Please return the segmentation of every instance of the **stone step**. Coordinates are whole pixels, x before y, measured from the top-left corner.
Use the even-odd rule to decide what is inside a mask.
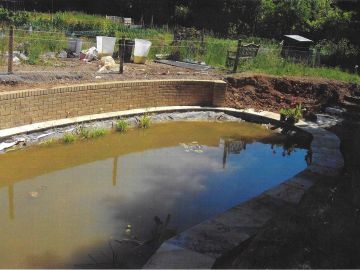
[[[355,103],[360,105],[360,95],[359,97],[353,96],[346,96],[348,95],[344,96],[344,99],[349,102]]]
[[[360,114],[360,104],[355,103],[346,101],[342,103],[342,106],[349,112],[359,112]]]
[[[360,91],[354,91],[354,96],[359,97],[360,97]]]
[[[354,112],[345,112],[344,114],[343,112],[343,117],[347,119],[352,120],[359,121],[360,119],[360,113]]]

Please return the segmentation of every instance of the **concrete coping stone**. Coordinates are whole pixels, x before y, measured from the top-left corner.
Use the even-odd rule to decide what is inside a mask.
[[[273,217],[279,211],[295,205],[299,203],[304,193],[317,181],[323,176],[332,177],[338,175],[344,164],[343,158],[339,150],[340,140],[336,135],[311,123],[300,122],[296,125],[296,129],[311,135],[313,139],[311,145],[314,150],[312,163],[303,171],[286,181],[256,197],[188,229],[174,237],[164,242],[143,268],[211,268],[217,259],[232,250],[251,237],[256,234],[257,230]],[[171,106],[167,107],[155,107],[144,109],[138,109],[75,117],[27,125],[8,129],[0,130],[0,140],[16,135],[35,132],[57,127],[80,123],[139,115],[145,113],[182,112],[193,111],[208,111],[223,112],[250,122],[280,125],[279,114],[263,111],[258,112],[252,109],[240,110],[231,108],[188,106]]]

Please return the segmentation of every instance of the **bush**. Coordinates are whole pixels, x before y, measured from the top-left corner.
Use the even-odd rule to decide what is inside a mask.
[[[128,123],[124,120],[118,120],[116,123],[116,130],[119,132],[126,132],[128,129]]]
[[[142,128],[146,129],[150,127],[151,118],[150,117],[147,113],[143,114],[139,119],[138,124],[139,128]]]
[[[301,103],[294,108],[292,108],[288,109],[284,108],[280,110],[280,120],[287,123],[292,125],[298,122],[302,117],[302,108]]]

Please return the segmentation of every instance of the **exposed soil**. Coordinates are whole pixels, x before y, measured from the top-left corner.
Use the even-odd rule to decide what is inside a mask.
[[[242,75],[235,77],[230,77],[226,78],[229,84],[228,90],[226,94],[226,103],[228,107],[239,108],[252,108],[261,110],[278,111],[282,108],[289,108],[301,103],[303,107],[308,109],[309,111],[318,112],[328,106],[334,106],[339,105],[344,101],[344,97],[359,89],[359,85],[348,83],[323,79],[307,78],[286,77],[264,76],[260,75],[250,76]]]
[[[215,268],[360,268],[360,157],[360,122],[354,120],[354,114],[349,118],[345,114],[345,121],[330,129],[341,138],[341,149],[345,162],[345,166],[341,175],[337,177],[322,177],[317,182],[304,196],[299,205],[288,208],[271,220],[260,230],[258,234],[233,251],[217,261]],[[309,110],[319,112],[326,106],[344,105],[344,95],[359,95],[359,86],[352,84],[329,81],[311,81],[302,79],[255,76],[228,80],[232,85],[227,95],[228,106],[243,107],[251,107],[276,111],[282,107],[286,107],[300,102],[306,106]],[[360,115],[359,110],[352,113]]]
[[[96,72],[99,70],[100,61],[93,61],[88,63],[75,59],[68,59],[64,60],[57,60],[46,65],[41,66],[27,65],[22,64],[14,67],[14,74],[10,76],[6,75],[0,75],[0,92],[26,89],[31,88],[44,88],[74,84],[97,82],[134,80],[167,79],[223,79],[223,74],[218,70],[212,70],[201,72],[148,61],[143,65],[129,63],[125,63],[123,74],[114,73],[110,74],[100,74]],[[6,69],[2,67],[3,74]]]

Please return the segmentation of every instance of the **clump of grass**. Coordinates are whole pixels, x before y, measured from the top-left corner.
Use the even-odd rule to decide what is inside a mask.
[[[88,138],[93,139],[105,136],[108,132],[106,129],[102,128],[96,128],[94,129],[90,129],[88,134]]]
[[[65,144],[69,144],[75,142],[76,140],[76,135],[72,133],[65,133],[62,139]]]
[[[77,134],[79,138],[84,139],[92,139],[96,138],[101,137],[107,134],[107,130],[103,128],[86,128],[83,126],[81,126],[77,128],[76,134]]]
[[[145,114],[144,114],[139,118],[138,123],[139,128],[141,128],[146,129],[150,127],[151,118],[150,117],[146,112]]]
[[[59,141],[57,139],[53,138],[46,140],[42,142],[41,141],[41,145],[46,146],[50,146],[55,144]]]
[[[126,132],[128,129],[128,123],[124,120],[118,120],[116,123],[116,130],[119,132]]]

